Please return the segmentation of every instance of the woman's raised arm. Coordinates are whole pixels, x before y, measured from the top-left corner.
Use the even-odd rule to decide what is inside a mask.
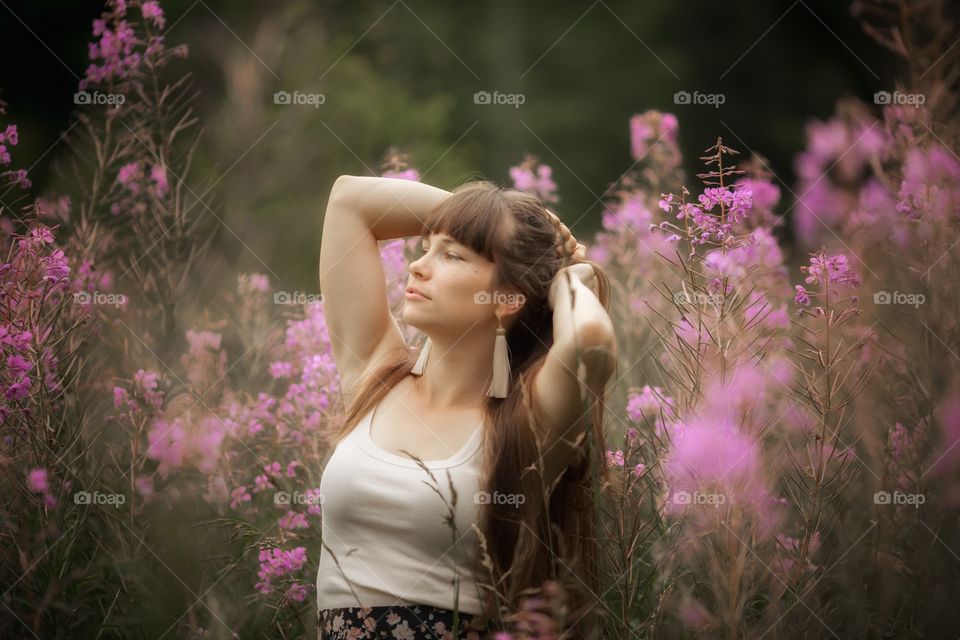
[[[394,349],[406,349],[406,343],[388,305],[385,278],[377,241],[421,234],[426,213],[450,193],[436,187],[403,179],[342,175],[335,181],[328,200],[322,231],[319,271],[320,288],[335,361],[345,396],[373,360]]]

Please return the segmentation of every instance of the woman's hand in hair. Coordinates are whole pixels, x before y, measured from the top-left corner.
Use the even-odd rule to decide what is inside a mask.
[[[560,232],[561,240],[557,247],[557,251],[560,256],[571,254],[575,256],[578,248],[584,246],[579,244],[566,225],[552,212],[548,209],[545,209],[546,213],[550,216],[558,227]],[[585,256],[585,249],[580,257],[581,260]]]

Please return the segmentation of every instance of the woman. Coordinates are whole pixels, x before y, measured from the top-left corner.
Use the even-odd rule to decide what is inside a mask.
[[[321,638],[480,638],[504,627],[503,615],[522,604],[521,590],[540,587],[571,569],[587,592],[569,609],[570,625],[584,627],[598,601],[592,522],[593,467],[605,474],[603,463],[591,465],[587,452],[602,461],[604,387],[616,368],[614,329],[607,313],[608,279],[599,266],[584,259],[584,248],[536,196],[479,180],[448,191],[421,183],[394,178],[339,176],[332,189],[324,219],[319,275],[326,321],[347,410],[346,421],[329,439],[334,448],[322,475],[323,544],[317,581],[318,614]],[[422,235],[422,253],[411,265],[402,319],[427,335],[418,355],[412,355],[389,308],[378,240]]]

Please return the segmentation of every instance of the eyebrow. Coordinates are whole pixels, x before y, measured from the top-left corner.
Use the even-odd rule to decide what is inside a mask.
[[[461,244],[452,239],[447,237],[440,237],[440,234],[430,234],[427,236],[423,236],[423,241],[429,242],[431,236],[437,236],[438,239],[436,241],[443,245],[457,244]]]

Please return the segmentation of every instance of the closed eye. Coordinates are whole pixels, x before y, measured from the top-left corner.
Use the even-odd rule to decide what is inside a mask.
[[[421,244],[417,253],[417,259],[431,250],[430,249],[429,245],[425,239]],[[465,259],[455,253],[448,251],[444,256],[454,260],[463,260]]]

